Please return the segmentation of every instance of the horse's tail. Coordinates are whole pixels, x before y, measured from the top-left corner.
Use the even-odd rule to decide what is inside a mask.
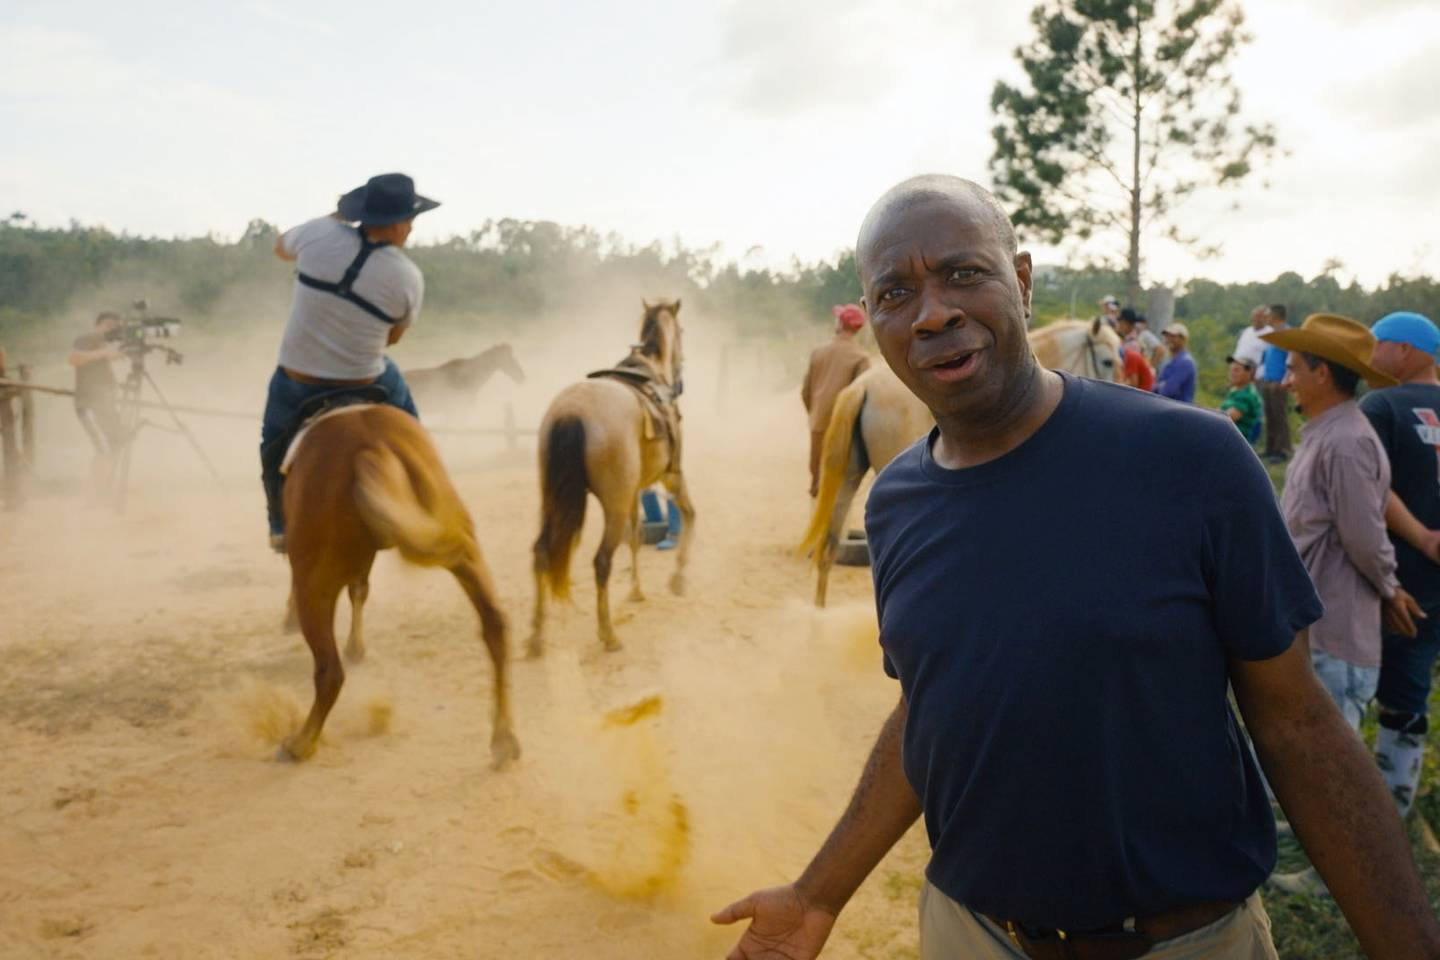
[[[853,383],[840,392],[836,399],[823,440],[818,491],[809,525],[796,552],[799,556],[812,555],[818,567],[822,563],[823,546],[831,532],[830,528],[832,516],[851,458],[859,417],[866,399],[865,385]]]
[[[363,450],[357,455],[355,499],[361,517],[382,547],[395,546],[407,561],[426,566],[454,567],[462,562],[470,551],[473,538],[462,507],[449,484],[427,484],[424,499],[432,504],[427,507],[399,452],[389,444]]]
[[[586,433],[584,423],[578,416],[568,415],[555,420],[546,438],[541,485],[542,507],[542,526],[534,547],[537,572],[545,577],[554,596],[563,600],[569,597],[571,556],[583,525],[587,503],[588,479],[585,461]]]

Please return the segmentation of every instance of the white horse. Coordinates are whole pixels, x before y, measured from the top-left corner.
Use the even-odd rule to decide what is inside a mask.
[[[838,395],[823,442],[819,487],[811,519],[798,552],[813,556],[817,569],[816,606],[825,606],[829,574],[852,501],[868,469],[878,470],[935,426],[931,413],[884,364],[871,367]],[[1055,322],[1028,332],[1031,347],[1042,366],[1094,379],[1116,381],[1121,377],[1120,337],[1098,319],[1092,322],[1073,320]]]

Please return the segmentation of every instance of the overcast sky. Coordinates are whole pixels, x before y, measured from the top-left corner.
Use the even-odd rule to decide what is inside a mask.
[[[22,211],[46,226],[74,220],[142,234],[237,236],[252,216],[285,225],[331,210],[336,196],[374,173],[401,169],[444,206],[417,221],[417,240],[440,239],[503,216],[590,225],[640,243],[675,237],[753,265],[828,257],[851,244],[866,207],[889,184],[914,173],[943,170],[985,181],[990,142],[989,96],[997,78],[1017,74],[1011,51],[1028,38],[1027,1],[739,0],[732,2],[332,2],[6,2],[0,10],[0,212]],[[1367,284],[1394,272],[1440,271],[1440,4],[1432,0],[1249,0],[1245,6],[1255,39],[1236,66],[1248,116],[1273,121],[1287,151],[1254,184],[1187,208],[1186,227],[1224,245],[1221,258],[1203,263],[1156,245],[1147,265],[1148,278],[1268,279],[1289,268],[1311,276],[1332,256]],[[1055,261],[1055,252],[1032,246],[1041,261]]]

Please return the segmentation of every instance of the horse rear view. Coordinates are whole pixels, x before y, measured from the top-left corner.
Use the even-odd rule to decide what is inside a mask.
[[[475,537],[473,525],[423,427],[409,415],[385,404],[347,407],[314,421],[293,456],[284,489],[288,553],[292,571],[292,616],[297,619],[315,661],[315,700],[302,728],[284,742],[282,753],[298,760],[313,755],[322,728],[343,684],[344,672],[334,638],[334,620],[340,590],[348,588],[353,614],[345,655],[352,663],[363,659],[362,615],[375,553],[394,546],[408,562],[449,569],[475,607],[493,667],[494,685],[492,760],[496,768],[520,756],[508,706],[506,625]]]
[[[607,650],[620,649],[611,621],[608,587],[614,553],[622,542],[629,543],[632,560],[632,600],[643,600],[638,578],[639,526],[637,511],[640,491],[657,482],[663,483],[677,503],[684,520],[670,589],[681,594],[696,517],[680,467],[680,426],[675,399],[679,392],[681,361],[680,301],[645,303],[639,343],[616,367],[591,374],[588,379],[565,388],[552,403],[540,425],[539,450],[542,510],[540,534],[534,544],[535,608],[528,655],[541,656],[547,592],[562,600],[569,597],[571,557],[582,527],[589,493],[594,493],[605,512],[604,534],[594,558],[599,639]]]

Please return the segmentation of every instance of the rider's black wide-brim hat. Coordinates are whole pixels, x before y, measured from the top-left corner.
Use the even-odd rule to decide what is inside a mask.
[[[392,173],[373,176],[366,184],[343,195],[337,205],[337,211],[343,219],[373,226],[383,226],[404,221],[440,206],[439,202],[416,193],[412,178],[404,174]]]

